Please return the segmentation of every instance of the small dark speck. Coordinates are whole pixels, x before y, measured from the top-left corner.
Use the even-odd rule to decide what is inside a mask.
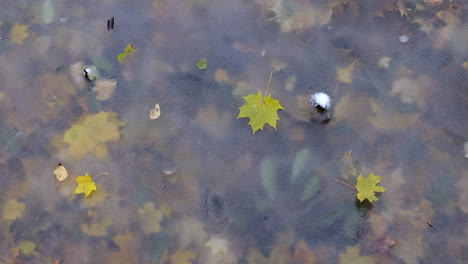
[[[267,220],[269,217],[270,216],[265,216],[264,218],[263,216],[263,221]]]
[[[427,222],[427,225],[432,228],[433,228],[433,225]]]

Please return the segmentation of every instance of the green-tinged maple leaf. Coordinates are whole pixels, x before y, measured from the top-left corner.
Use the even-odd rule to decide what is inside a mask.
[[[207,63],[208,63],[206,58],[200,58],[196,63],[196,67],[201,70],[205,70],[207,67]]]
[[[78,176],[76,179],[78,185],[75,190],[74,192],[75,194],[84,193],[86,198],[87,197],[92,193],[92,191],[97,191],[97,187],[95,183],[92,178],[92,176],[91,178],[87,172],[85,175],[86,176]]]
[[[133,55],[134,55],[137,50],[138,49],[133,48],[131,44],[129,43],[121,54],[118,54],[117,57],[119,63],[122,62],[127,59]]]
[[[240,108],[240,112],[237,118],[250,118],[249,126],[250,125],[252,126],[253,134],[258,130],[263,128],[265,124],[269,124],[276,129],[276,123],[279,118],[277,111],[284,108],[280,105],[279,100],[273,99],[270,94],[264,98],[260,90],[257,95],[251,94],[242,98],[246,99],[246,103]]]
[[[375,197],[375,192],[383,192],[387,190],[385,188],[381,186],[377,186],[378,183],[380,183],[381,177],[373,174],[374,173],[370,173],[368,177],[364,178],[361,174],[358,176],[357,181],[356,188],[358,192],[357,194],[357,198],[362,202],[366,199],[372,203],[373,201],[377,201],[378,200],[376,196]]]

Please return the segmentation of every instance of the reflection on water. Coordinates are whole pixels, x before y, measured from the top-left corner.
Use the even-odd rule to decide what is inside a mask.
[[[0,0],[0,83],[0,166],[1,194],[0,263],[251,263],[463,263],[467,261],[468,178],[465,155],[468,64],[466,6],[460,1],[381,1],[365,3],[357,1],[258,0],[254,1],[173,0],[76,2],[63,0],[23,1]],[[276,130],[269,126],[253,134],[247,118],[237,119],[243,96],[265,91],[271,67],[275,69],[269,92],[283,107]],[[385,190],[374,203],[356,201],[356,177],[373,172],[381,177]],[[330,122],[324,123],[314,117],[309,95],[323,91],[331,96]],[[88,197],[75,193],[77,176],[91,175],[98,188]],[[59,162],[67,168],[70,177],[59,184],[52,173]],[[120,64],[116,59],[130,43],[136,50]],[[149,111],[158,103],[162,114],[156,121],[149,118]],[[207,70],[199,70],[194,64],[201,58],[207,58]],[[105,27],[108,19],[115,17],[114,29]]]

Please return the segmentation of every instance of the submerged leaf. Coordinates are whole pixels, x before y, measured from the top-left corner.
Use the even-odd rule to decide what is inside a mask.
[[[160,223],[164,217],[162,212],[160,210],[156,210],[154,206],[155,206],[153,202],[146,202],[143,206],[142,208],[138,208],[138,215],[142,225],[143,230],[145,234],[154,233],[156,233],[160,231],[161,227]]]
[[[92,193],[92,191],[97,191],[97,187],[95,183],[92,178],[92,176],[91,178],[87,172],[85,175],[86,176],[78,176],[76,179],[78,185],[75,190],[74,193],[77,194],[84,193],[86,198],[87,197]]]
[[[44,24],[49,24],[54,21],[55,17],[55,10],[50,0],[45,0],[42,5],[42,11],[41,9],[42,16],[42,20]]]
[[[31,241],[25,240],[20,242],[18,248],[21,253],[25,255],[29,255],[29,254],[33,253],[36,247],[36,245],[35,243]]]
[[[258,91],[258,95],[251,94],[247,96],[243,97],[246,102],[243,106],[239,108],[240,112],[237,118],[250,118],[249,126],[250,124],[254,133],[258,130],[263,128],[265,124],[269,124],[276,129],[276,123],[279,118],[277,111],[283,108],[278,100],[271,98],[271,95],[267,95],[264,99],[261,91]]]
[[[307,165],[310,165],[310,160],[311,162],[312,156],[311,151],[307,148],[302,148],[296,155],[293,164],[291,178],[291,184],[294,184],[299,178],[302,175],[309,172],[311,172],[307,170]]]
[[[14,220],[23,216],[26,206],[23,202],[19,202],[15,199],[13,199],[6,202],[3,207],[3,218],[6,220]]]
[[[372,264],[376,263],[374,257],[370,256],[364,256],[360,255],[359,249],[358,245],[353,247],[347,247],[346,251],[344,254],[340,254],[339,263],[342,264]]]
[[[188,250],[179,250],[173,254],[169,257],[170,261],[171,264],[190,264],[194,263],[194,261],[197,255],[195,252],[196,251]]]
[[[357,179],[356,189],[358,190],[357,198],[362,202],[366,199],[370,202],[376,201],[378,200],[375,195],[375,192],[383,192],[387,190],[381,186],[376,185],[380,183],[381,177],[373,174],[371,172],[367,178],[365,178],[360,174]]]
[[[112,225],[113,221],[111,216],[106,216],[101,219],[97,221],[93,219],[91,223],[85,223],[81,224],[81,231],[89,235],[99,237],[107,236],[108,235],[107,228]],[[88,216],[93,218],[96,217],[96,213],[93,209],[88,211]]]
[[[205,70],[207,67],[207,59],[205,58],[200,58],[196,63],[196,67],[201,70]]]
[[[120,127],[124,126],[125,122],[120,121],[117,117],[117,114],[113,112],[100,112],[96,114],[87,116],[76,123],[64,133],[63,142],[70,145],[69,149],[70,155],[77,159],[82,159],[89,153],[94,154],[97,158],[102,158],[106,157],[108,152],[106,143],[120,139]]]
[[[57,181],[63,181],[68,177],[68,173],[65,167],[64,167],[60,162],[54,171],[54,175],[56,176]]]
[[[27,25],[23,25],[16,23],[12,28],[10,32],[10,41],[11,43],[19,46],[23,45],[25,39],[27,39],[30,35],[29,30],[28,32],[28,27]]]
[[[227,252],[229,244],[229,242],[223,239],[216,237],[212,237],[207,241],[206,246],[207,247],[211,249],[212,255],[216,256],[217,255],[222,252]]]
[[[260,166],[261,178],[262,185],[264,188],[271,201],[275,198],[277,190],[276,183],[276,169],[273,162],[270,158],[267,158],[263,159]]]
[[[355,62],[354,62],[349,65],[350,66],[339,68],[337,69],[336,73],[337,79],[341,82],[349,84],[353,83],[352,82],[352,76],[355,66]]]
[[[304,188],[303,195],[302,193],[301,201],[306,201],[310,199],[316,195],[319,190],[320,185],[320,181],[319,178],[315,177],[313,177],[309,179]]]

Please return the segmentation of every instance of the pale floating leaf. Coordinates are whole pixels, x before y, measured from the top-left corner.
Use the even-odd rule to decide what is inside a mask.
[[[64,167],[60,162],[56,168],[55,167],[54,174],[57,180],[58,181],[60,182],[66,180],[68,176],[68,173],[65,167]]]
[[[154,120],[159,118],[161,114],[160,107],[159,103],[158,105],[157,103],[154,108],[150,110],[150,111],[149,115],[150,119]]]
[[[196,67],[201,70],[205,70],[207,67],[207,63],[208,63],[206,58],[200,58],[196,63]]]

